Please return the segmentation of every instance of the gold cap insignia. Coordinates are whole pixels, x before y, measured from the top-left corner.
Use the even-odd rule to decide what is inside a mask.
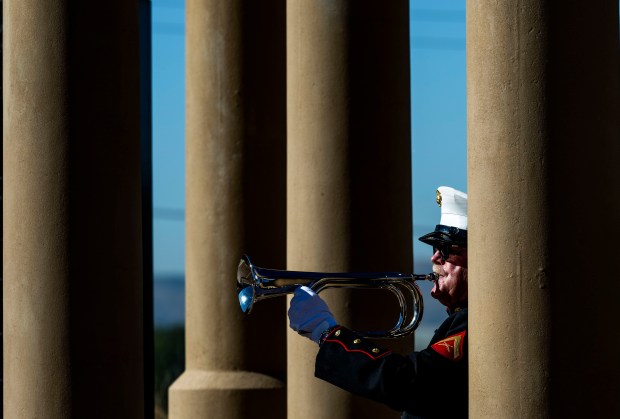
[[[442,196],[440,191],[438,190],[436,190],[436,201],[439,207],[441,207],[442,203]]]

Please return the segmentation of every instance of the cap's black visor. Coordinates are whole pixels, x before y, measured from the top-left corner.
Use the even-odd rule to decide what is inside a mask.
[[[467,230],[461,229],[454,227],[442,225],[436,225],[435,231],[422,236],[418,239],[426,244],[430,245],[434,247],[450,246],[467,247]]]

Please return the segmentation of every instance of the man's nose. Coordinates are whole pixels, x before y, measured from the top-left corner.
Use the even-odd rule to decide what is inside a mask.
[[[432,255],[431,260],[431,262],[434,264],[438,264],[443,265],[445,262],[441,255],[440,251],[438,250]]]

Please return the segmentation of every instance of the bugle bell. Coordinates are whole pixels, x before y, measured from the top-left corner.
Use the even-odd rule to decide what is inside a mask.
[[[395,295],[399,305],[400,311],[399,319],[391,329],[385,332],[379,331],[359,332],[362,336],[372,338],[397,338],[405,336],[413,332],[421,321],[423,313],[423,300],[420,290],[415,281],[422,280],[435,280],[437,275],[433,273],[425,275],[407,274],[397,272],[329,273],[279,270],[267,269],[254,266],[246,254],[240,260],[237,272],[237,289],[240,306],[244,313],[249,314],[256,302],[264,299],[293,293],[298,286],[306,285],[317,293],[330,288],[386,289],[390,291]]]

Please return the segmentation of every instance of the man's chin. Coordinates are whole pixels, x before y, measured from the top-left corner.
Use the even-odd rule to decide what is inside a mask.
[[[441,303],[443,304],[441,297],[441,295],[439,295],[439,294],[435,292],[431,292],[431,297],[437,300]]]
[[[431,296],[444,306],[449,307],[451,304],[451,302],[445,298],[443,298],[444,296],[435,292],[431,292]]]

